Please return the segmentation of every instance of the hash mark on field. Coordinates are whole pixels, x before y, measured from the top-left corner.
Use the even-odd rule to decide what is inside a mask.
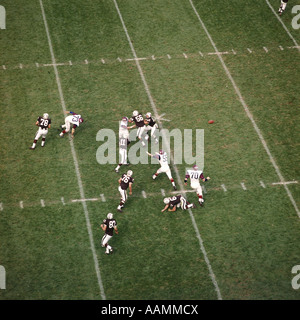
[[[146,192],[143,190],[142,193],[143,198],[147,198]]]
[[[165,196],[165,190],[163,189],[161,189],[161,192],[162,196]]]
[[[100,194],[100,195],[102,202],[106,202],[106,200],[104,194]]]
[[[0,206],[0,211],[3,211],[3,203],[1,201]]]
[[[73,62],[69,60],[69,65],[72,66],[73,64],[71,63]]]
[[[183,54],[184,58],[187,59],[188,58],[186,54],[184,52]]]
[[[21,209],[25,208],[24,207],[23,204],[23,200],[22,202],[21,200],[19,204]]]
[[[122,62],[122,59],[119,57],[116,59],[120,62]]]
[[[168,59],[171,59],[171,57],[168,53],[167,55]]]
[[[233,48],[232,51],[235,56],[236,54],[236,52]]]
[[[6,66],[4,65],[2,66],[3,70],[6,70]]]
[[[45,207],[45,203],[43,199],[41,199],[40,202],[42,207]]]
[[[251,54],[253,51],[249,48],[247,48],[248,52]]]
[[[105,60],[102,58],[101,60],[102,64],[105,64]]]
[[[263,48],[266,53],[268,53],[268,49],[265,47],[263,47]]]
[[[244,183],[242,182],[241,181],[241,186],[243,190],[247,190],[247,189]]]
[[[20,69],[23,69],[23,64],[20,63],[19,66]]]
[[[222,184],[221,186],[225,193],[226,191],[227,193],[227,189],[225,185],[226,184]]]
[[[260,185],[264,188],[266,188],[266,187],[263,181],[260,181]]]
[[[152,60],[156,60],[156,59],[154,55],[151,56]]]
[[[87,59],[85,59],[85,64],[88,64],[89,63]]]
[[[281,45],[280,45],[279,47],[282,52],[284,49]]]
[[[36,62],[35,64],[37,68],[39,67],[39,63]]]
[[[80,202],[93,201],[97,201],[100,199],[96,198],[85,198],[83,199],[74,199],[70,201],[73,202]]]
[[[64,197],[61,197],[61,201],[64,206],[65,204]]]
[[[207,191],[204,185],[202,185],[202,187],[204,194],[207,194]]]
[[[200,50],[199,52],[200,56],[203,57],[204,56],[202,52]]]

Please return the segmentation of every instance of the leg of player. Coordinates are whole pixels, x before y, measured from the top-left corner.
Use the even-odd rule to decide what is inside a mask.
[[[39,130],[37,132],[32,145],[30,148],[32,150],[34,150],[36,146],[36,144],[41,135],[41,130],[39,127]]]
[[[154,140],[155,138],[155,144],[159,144],[157,143],[159,142],[155,134],[156,128],[157,128],[156,125],[156,123],[151,129],[151,136]]]
[[[171,171],[169,168],[166,172],[166,173],[168,177],[171,182],[174,189],[175,190],[177,190],[174,179],[172,178]]]

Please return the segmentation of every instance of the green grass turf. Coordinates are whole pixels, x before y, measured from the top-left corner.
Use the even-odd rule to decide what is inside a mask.
[[[279,179],[217,56],[208,54],[214,50],[188,1],[117,1],[138,57],[148,58],[140,63],[158,112],[171,122],[162,121],[165,129],[205,129],[205,174],[213,178],[206,184],[205,207],[193,210],[194,218],[223,299],[299,299],[299,292],[291,287],[291,268],[299,262],[299,218],[283,187],[270,185]],[[112,164],[100,165],[95,155],[102,142],[97,141],[97,133],[104,128],[118,131],[118,120],[136,109],[144,113],[153,112],[135,62],[125,60],[133,57],[113,1],[43,2],[57,62],[74,64],[58,67],[66,107],[81,114],[86,121],[76,131],[74,144],[85,196],[98,201],[86,201],[96,253],[106,298],[114,300],[218,299],[189,212],[161,213],[163,203],[162,188],[168,196],[173,190],[165,174],[152,181],[152,175],[160,165],[154,164],[129,166],[134,172],[133,196],[129,196],[123,215],[115,211],[119,201],[117,180],[126,167],[117,175]],[[68,138],[59,139],[57,128],[64,120],[53,67],[41,65],[52,63],[39,1],[22,2],[24,10],[10,2],[3,1],[8,13],[8,29],[0,32],[1,64],[7,67],[0,70],[1,82],[0,171],[0,200],[3,209],[0,213],[0,264],[5,266],[7,273],[7,290],[0,290],[0,299],[101,299],[82,203],[71,202],[81,197]],[[238,53],[222,56],[286,180],[299,180],[299,134],[297,130],[299,98],[297,75],[299,71],[299,52],[290,48],[292,42],[264,1],[231,1],[231,11],[225,1],[193,1],[220,52],[234,50]],[[100,243],[103,234],[100,225],[108,212],[114,212],[121,232],[111,240],[115,253],[106,257]],[[38,145],[34,153],[29,148],[36,132],[35,119],[44,112],[49,112],[53,122],[43,149]],[[288,186],[299,207],[299,184]],[[186,163],[176,166],[183,181]],[[195,193],[186,193],[191,202],[197,202]],[[298,42],[300,33],[290,30]],[[282,17],[288,25],[288,12]],[[212,126],[206,122],[211,119],[217,121]],[[242,189],[240,182],[245,183],[247,190]],[[45,207],[41,206],[40,198],[45,201]],[[262,46],[268,47],[269,52],[265,53]],[[172,166],[172,173],[177,182],[177,177]],[[143,198],[142,191],[146,191],[147,199]],[[262,188],[260,181],[265,182],[266,188]],[[102,203],[101,194],[105,196],[106,201]]]

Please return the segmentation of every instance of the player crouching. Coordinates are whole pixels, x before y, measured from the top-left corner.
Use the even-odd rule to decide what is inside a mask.
[[[182,210],[186,210],[190,208],[195,208],[195,206],[193,203],[189,203],[182,195],[178,195],[176,196],[164,198],[164,202],[165,206],[161,211],[162,212],[166,211],[168,208],[168,211],[172,211],[172,212],[176,211],[177,208],[181,207]]]
[[[71,133],[71,137],[74,138],[75,129],[84,121],[81,115],[77,114],[74,112],[70,111],[66,111],[65,113],[70,114],[72,115],[66,117],[65,120],[65,124],[63,125],[61,125],[61,129],[63,129],[63,131],[59,134],[61,138],[62,137],[63,137],[66,132],[67,134],[70,130],[72,124],[73,125],[72,128]]]

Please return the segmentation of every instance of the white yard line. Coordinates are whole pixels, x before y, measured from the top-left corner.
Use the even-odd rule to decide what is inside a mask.
[[[267,0],[265,0],[268,5],[278,20],[282,25],[284,29],[297,48],[300,53],[300,48],[297,42],[291,34],[286,26],[282,20],[271,5],[269,1]]]
[[[276,163],[276,162],[271,153],[264,138],[253,117],[253,116],[249,110],[247,105],[240,91],[224,61],[221,55],[217,55],[220,61],[227,76],[231,82],[234,89],[241,103],[257,134],[275,170],[277,175],[279,178],[280,182],[285,182],[284,177],[283,177],[279,168]],[[190,3],[200,23],[212,45],[215,51],[215,52],[219,52],[211,36],[196,9],[194,5],[192,0],[189,0]],[[300,218],[300,212],[294,199],[291,193],[286,184],[285,183],[284,187],[289,198],[299,218]]]
[[[62,109],[65,115],[66,107],[64,98],[60,79],[58,71],[55,57],[51,39],[47,21],[42,0],[39,0],[43,19],[48,41],[49,48],[52,62],[57,84]],[[94,262],[95,269],[101,294],[102,299],[106,301],[106,298],[103,285],[99,266],[93,238],[92,230],[89,217],[89,213],[87,207],[86,201],[83,201],[82,204],[85,216],[88,233]],[[83,200],[85,197],[79,167],[76,152],[74,146],[73,139],[69,138],[70,145],[77,178],[78,185],[80,193],[80,196]]]
[[[196,235],[199,241],[200,247],[207,265],[209,272],[209,274],[215,287],[217,293],[218,299],[222,299],[221,293],[209,260],[197,225],[195,221],[194,216],[191,210],[192,209],[188,209]],[[138,60],[136,60],[136,65],[141,77],[146,92],[150,103],[154,113],[156,119],[158,116],[157,109],[150,91],[149,87],[147,83],[142,69]],[[134,47],[128,32],[122,16],[120,11],[116,0],[113,0],[117,11],[125,33],[134,58],[138,58]],[[181,193],[185,193],[182,181],[177,168],[174,163],[171,151],[172,150],[168,150],[170,157],[171,162],[173,163],[173,167],[176,173],[178,183],[180,187]],[[158,120],[161,129],[163,128],[162,123]],[[164,130],[162,138],[166,141]],[[168,148],[169,149],[169,145]]]

